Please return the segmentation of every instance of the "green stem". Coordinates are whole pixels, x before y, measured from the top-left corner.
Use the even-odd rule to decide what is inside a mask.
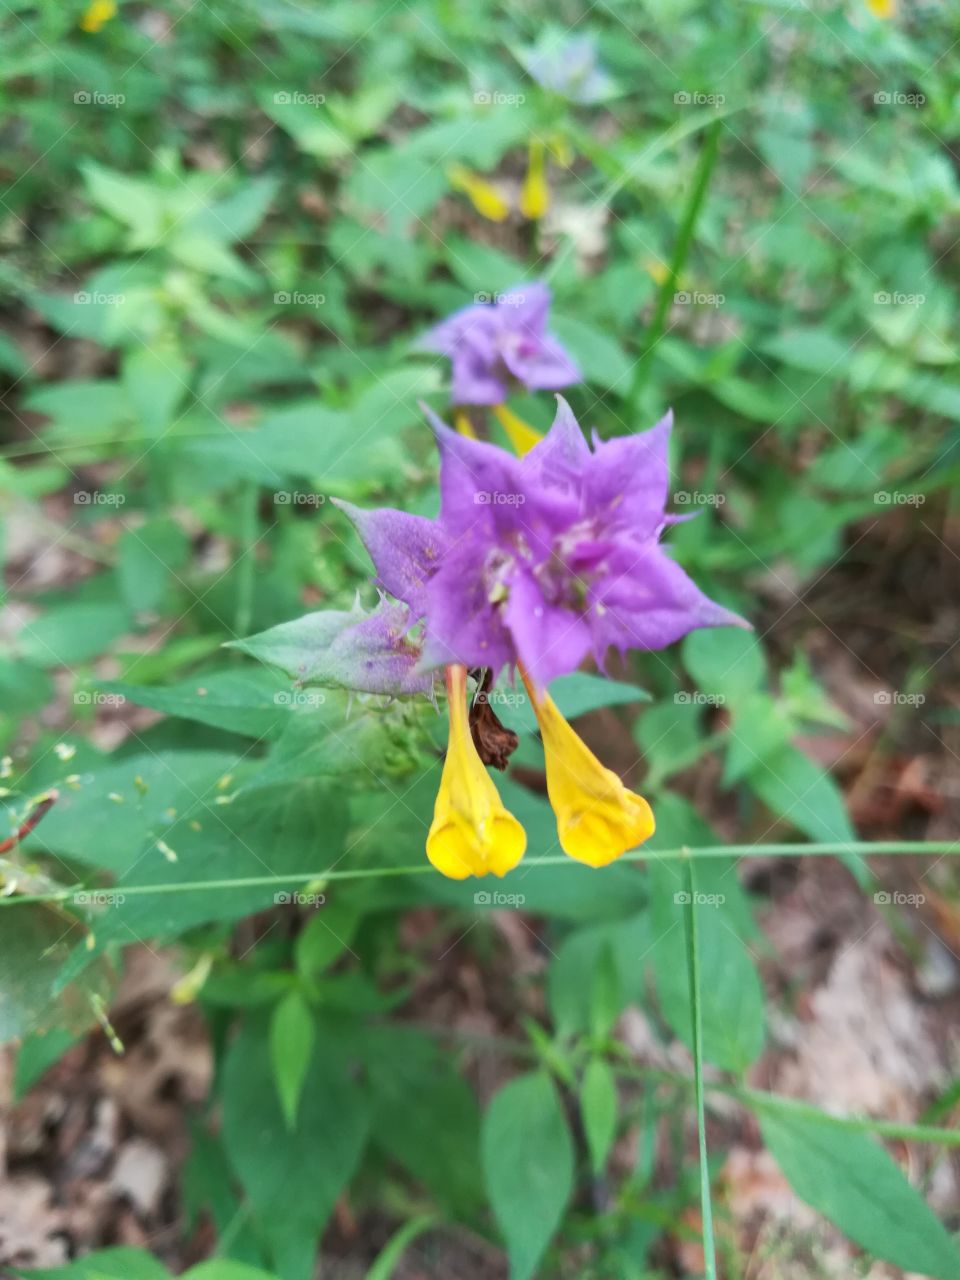
[[[687,846],[655,851],[636,850],[623,855],[620,862],[671,861],[701,858],[834,856],[919,855],[941,857],[960,854],[960,841],[887,841],[813,844],[721,845],[692,848]],[[425,861],[405,866],[313,870],[308,872],[189,882],[179,882],[124,886],[120,880],[113,887],[127,896],[181,892],[200,892],[263,887],[282,887],[321,881],[327,882],[428,875],[437,876],[437,872]],[[41,902],[68,902],[77,892],[91,892],[92,885],[78,883],[58,891],[40,894],[0,897],[0,907]],[[578,865],[564,854],[524,859],[523,871],[560,866],[571,868]]]
[[[696,879],[693,859],[688,859],[684,865],[687,904],[684,915],[686,930],[690,998],[695,1098],[698,1135],[701,1192],[702,1234],[704,1253],[704,1280],[716,1280],[716,1251],[714,1239],[708,1156],[705,1128],[705,1107],[704,1100],[700,954],[697,926]]]
[[[236,563],[236,603],[234,628],[236,636],[245,637],[250,633],[252,619],[256,564],[254,550],[258,537],[258,506],[259,494],[257,485],[252,482],[242,488],[240,496],[240,553]]]
[[[693,186],[673,251],[667,276],[661,284],[654,311],[646,336],[643,351],[637,363],[633,380],[627,398],[629,404],[635,404],[641,392],[650,364],[650,356],[663,335],[667,316],[674,299],[677,282],[688,255],[717,157],[721,125],[721,120],[715,120],[707,130]]]

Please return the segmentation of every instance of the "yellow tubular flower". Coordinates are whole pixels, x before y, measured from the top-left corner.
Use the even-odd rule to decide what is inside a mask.
[[[520,673],[534,709],[544,745],[548,796],[556,816],[561,847],[570,857],[594,867],[604,866],[648,839],[656,829],[653,814],[646,800],[627,789],[616,774],[602,765],[567,722],[546,692],[538,693],[521,667]]]
[[[116,15],[117,7],[115,0],[93,0],[81,19],[80,25],[83,30],[89,33],[96,33],[111,19]]]
[[[515,452],[521,457],[527,453],[538,443],[543,439],[543,434],[536,430],[517,415],[507,409],[505,405],[501,404],[493,406],[493,412],[506,433]]]
[[[509,205],[497,189],[482,177],[463,166],[458,164],[451,167],[448,172],[448,178],[453,188],[462,192],[468,197],[478,213],[489,220],[496,222],[503,222],[509,214]]]
[[[450,723],[449,742],[432,823],[426,842],[427,856],[434,867],[447,877],[459,880],[472,875],[483,876],[490,872],[501,877],[518,864],[526,849],[526,835],[519,821],[505,809],[472,741],[466,703],[466,668],[460,664],[446,667]]]
[[[866,0],[867,7],[874,16],[881,20],[888,20],[894,17],[896,13],[896,7],[895,0]]]
[[[454,423],[458,433],[470,439],[478,439],[477,434],[473,426],[467,411],[463,409],[457,409],[454,414]]]
[[[532,220],[540,219],[547,212],[549,205],[549,189],[546,179],[545,147],[540,139],[531,139],[529,146],[528,168],[520,196],[520,210],[525,217]]]

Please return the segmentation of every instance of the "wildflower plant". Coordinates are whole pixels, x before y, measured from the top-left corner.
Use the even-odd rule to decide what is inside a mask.
[[[527,841],[520,823],[503,807],[485,765],[506,765],[503,729],[487,703],[484,718],[466,707],[468,673],[474,673],[481,693],[503,675],[522,681],[533,706],[545,750],[547,792],[556,817],[559,846],[571,857],[593,867],[604,866],[651,837],[655,824],[650,805],[605,768],[563,717],[548,692],[550,682],[577,669],[588,657],[603,671],[611,653],[664,648],[699,627],[747,626],[737,615],[706,597],[669,555],[660,538],[674,518],[667,513],[671,416],[637,435],[587,442],[567,402],[560,398],[551,431],[520,459],[495,445],[457,433],[426,409],[440,455],[440,511],[436,520],[391,509],[364,510],[344,502],[337,503],[354,525],[376,567],[376,584],[385,595],[373,613],[319,613],[250,640],[247,651],[275,660],[300,683],[331,683],[343,688],[390,697],[432,693],[433,672],[444,671],[451,734],[426,849],[432,865],[451,879],[509,873],[522,859]],[[553,352],[541,357],[534,342],[493,314],[490,329],[474,307],[447,322],[457,397],[505,394],[496,373],[505,351],[528,376],[544,362],[567,378],[574,370]],[[533,285],[537,319],[542,325],[547,296]],[[522,364],[515,352],[525,341],[533,348]],[[466,358],[479,362],[457,373],[457,361]]]

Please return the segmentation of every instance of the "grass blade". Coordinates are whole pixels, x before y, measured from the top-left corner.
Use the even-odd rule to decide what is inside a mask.
[[[685,923],[692,1029],[695,1098],[696,1104],[700,1168],[702,1233],[705,1261],[704,1280],[716,1280],[716,1257],[713,1228],[711,1195],[705,1127],[702,1037],[701,982],[696,913],[696,879],[693,859],[688,859],[683,866],[686,890]]]

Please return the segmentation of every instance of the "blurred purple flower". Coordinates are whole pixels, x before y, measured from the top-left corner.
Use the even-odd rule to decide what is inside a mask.
[[[520,53],[520,60],[532,78],[544,88],[580,104],[594,103],[610,96],[614,86],[609,76],[598,64],[595,42],[589,35],[560,38],[550,38],[537,47]]]
[[[538,687],[577,668],[588,653],[601,665],[609,649],[659,649],[698,627],[749,624],[707,598],[659,544],[661,533],[672,518],[664,514],[669,478],[667,449],[672,415],[642,434],[588,444],[566,402],[559,398],[558,412],[550,433],[521,460],[490,444],[459,436],[430,414],[441,454],[441,512],[437,521],[388,509],[365,511],[338,502],[355,524],[375,564],[381,587],[409,606],[411,620],[424,619],[424,645],[419,670],[453,663],[499,670],[520,664]]]
[[[421,345],[426,349],[448,356],[453,366],[452,393],[454,404],[500,404],[507,398],[512,380],[531,390],[542,389],[555,390],[579,381],[581,377],[579,368],[560,343],[545,331],[551,299],[548,287],[541,282],[517,287],[498,296],[493,303],[479,303],[460,310],[426,334]]]

